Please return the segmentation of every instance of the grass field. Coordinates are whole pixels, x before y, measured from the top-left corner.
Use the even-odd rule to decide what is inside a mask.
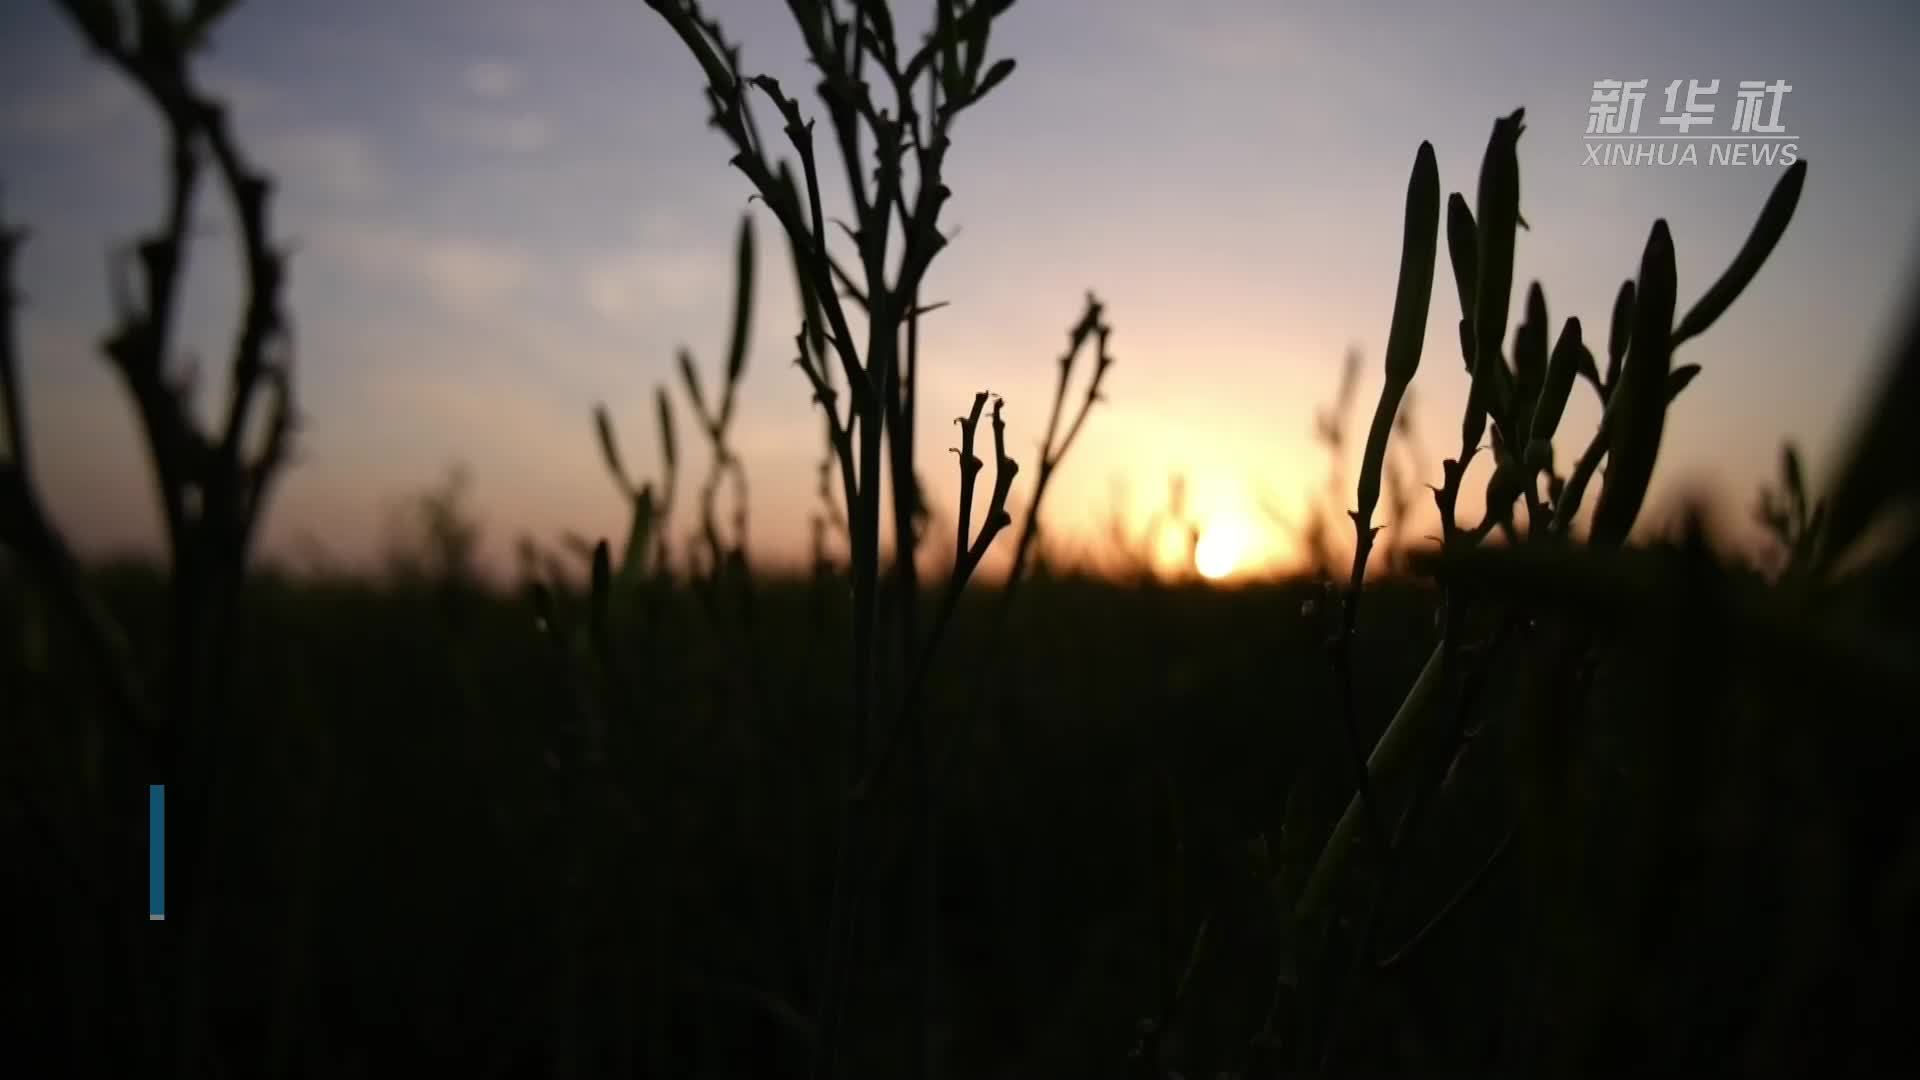
[[[481,1075],[797,1075],[805,1069],[839,789],[845,596],[796,581],[756,587],[752,644],[677,593],[649,631],[620,631],[638,670],[635,705],[613,712],[590,670],[540,646],[530,601],[457,588],[263,580],[253,585],[208,852],[218,866],[204,943],[210,1031],[222,1058],[311,1076],[387,1072],[407,1061]],[[1900,1054],[1916,865],[1903,780],[1913,738],[1899,704],[1735,642],[1705,614],[1617,635],[1594,659],[1584,705],[1546,687],[1516,661],[1556,650],[1550,625],[1510,633],[1499,647],[1509,670],[1478,690],[1468,742],[1382,909],[1377,935],[1387,956],[1444,906],[1517,825],[1519,848],[1409,958],[1344,988],[1335,1062],[1346,1067],[1630,1066],[1647,1059],[1756,1072],[1885,1062]],[[1276,983],[1289,967],[1311,988],[1313,951],[1287,926],[1285,898],[1348,798],[1328,656],[1327,592],[1312,583],[1238,590],[1049,580],[1027,593],[997,678],[978,660],[990,591],[965,609],[928,718],[940,741],[933,1045],[950,1075],[1116,1075],[1150,1022],[1168,1024],[1159,1054],[1191,1076],[1247,1069],[1290,1048],[1310,997]],[[85,670],[22,659],[75,654],[61,635],[36,643],[8,620],[9,762],[8,832],[21,933],[8,1012],[53,1060],[115,1059],[125,979],[102,929],[136,897],[143,868],[110,790],[115,744]],[[864,1067],[885,1073],[912,1045],[915,926],[898,898],[869,911],[851,1017]],[[1431,589],[1380,586],[1358,645],[1359,713],[1369,736],[1381,727],[1436,636]],[[163,618],[160,584],[149,570],[103,571],[103,592],[132,634]],[[872,844],[875,896],[910,897],[904,824]],[[1344,888],[1363,912],[1382,870],[1367,863]]]
[[[790,4],[823,86],[819,136],[777,81],[749,77],[721,28],[687,0],[649,0],[706,84],[713,123],[776,231],[739,228],[727,352],[658,389],[645,476],[604,409],[593,416],[604,463],[631,515],[625,536],[528,541],[512,585],[485,581],[458,480],[423,497],[385,576],[291,575],[256,557],[255,538],[299,426],[271,191],[192,72],[201,37],[226,4],[137,8],[64,0],[79,35],[153,103],[170,140],[168,215],[139,249],[138,284],[101,349],[130,394],[164,517],[164,559],[85,564],[44,508],[14,342],[16,226],[0,221],[0,395],[7,439],[0,469],[0,847],[6,866],[0,1001],[8,1048],[36,1076],[903,1077],[1255,1077],[1343,1072],[1889,1072],[1912,1062],[1920,824],[1909,786],[1920,762],[1920,534],[1913,522],[1920,327],[1892,354],[1836,469],[1816,483],[1789,445],[1756,513],[1764,560],[1683,515],[1663,529],[1644,511],[1673,403],[1701,369],[1676,351],[1723,319],[1789,229],[1808,166],[1783,169],[1738,255],[1711,281],[1681,281],[1668,222],[1657,220],[1605,326],[1549,320],[1545,288],[1514,281],[1525,110],[1496,118],[1475,181],[1445,200],[1432,144],[1413,151],[1382,387],[1357,464],[1302,533],[1312,572],[1263,584],[1078,571],[1048,559],[1036,528],[1049,480],[1099,411],[1113,314],[1092,296],[1071,330],[1045,437],[1023,465],[1010,454],[1000,400],[980,391],[956,427],[957,506],[927,506],[914,451],[924,271],[940,251],[948,125],[1014,71],[986,53],[1003,2],[941,0],[927,41],[901,44],[886,4]],[[748,558],[744,469],[731,430],[762,262],[793,271],[802,309],[792,344],[821,438],[794,451],[822,462],[812,573],[772,574]],[[232,204],[244,291],[223,426],[180,390],[169,331],[197,182]],[[1470,382],[1457,451],[1416,479],[1400,407],[1420,368],[1436,275],[1458,295],[1458,357]],[[148,784],[167,784],[168,918],[145,920]],[[1375,540],[1379,506],[1400,520],[1430,479],[1438,541]],[[845,165],[852,223],[830,244],[818,172]],[[1160,518],[1203,570],[1210,560],[1177,504]],[[1593,432],[1560,429],[1573,393],[1601,402]],[[1346,447],[1352,376],[1322,440]],[[1007,578],[981,581],[983,557],[1012,548]]]

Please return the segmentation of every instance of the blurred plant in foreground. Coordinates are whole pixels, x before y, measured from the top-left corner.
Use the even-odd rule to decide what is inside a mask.
[[[18,300],[11,271],[25,232],[0,221],[0,411],[5,417],[6,459],[0,463],[0,539],[28,565],[90,647],[101,684],[121,719],[115,775],[91,795],[101,828],[120,837],[128,853],[144,842],[144,785],[166,783],[171,828],[168,919],[180,929],[172,965],[155,962],[166,953],[134,919],[132,896],[114,889],[93,898],[122,941],[124,999],[117,1004],[131,1033],[123,1052],[134,1054],[159,1030],[179,1033],[172,1060],[180,1075],[200,1075],[207,1032],[200,950],[209,929],[204,901],[218,885],[206,847],[216,785],[213,748],[233,734],[227,693],[237,651],[235,624],[242,586],[271,491],[289,457],[296,420],[292,331],[282,305],[288,258],[271,233],[271,182],[250,163],[229,123],[226,109],[199,84],[192,66],[231,0],[199,0],[184,7],[148,0],[128,6],[104,0],[61,0],[59,7],[98,56],[141,92],[165,128],[166,161],[164,219],[113,264],[114,324],[99,347],[131,399],[159,498],[169,561],[169,620],[158,655],[140,655],[91,591],[67,542],[48,514],[35,480],[14,325]],[[244,293],[225,374],[226,395],[216,427],[201,425],[198,370],[177,363],[175,339],[196,210],[208,170],[225,201]]]
[[[1677,319],[1675,256],[1666,222],[1653,225],[1637,276],[1619,290],[1602,374],[1572,317],[1552,339],[1544,290],[1532,285],[1510,351],[1503,351],[1516,229],[1523,228],[1517,149],[1524,111],[1497,120],[1480,171],[1477,208],[1456,193],[1447,204],[1447,236],[1460,303],[1459,341],[1471,384],[1459,455],[1443,463],[1440,547],[1415,561],[1444,586],[1440,642],[1386,729],[1370,741],[1359,720],[1353,672],[1359,604],[1389,438],[1421,357],[1441,206],[1433,148],[1421,145],[1408,187],[1400,277],[1386,357],[1386,381],[1372,422],[1352,513],[1356,542],[1343,619],[1330,644],[1353,795],[1311,864],[1275,868],[1288,949],[1261,1045],[1270,1060],[1323,1069],[1355,1051],[1363,1022],[1404,966],[1514,857],[1537,882],[1514,941],[1539,959],[1518,964],[1527,996],[1508,1031],[1517,1061],[1593,1062],[1621,1033],[1602,1027],[1610,1009],[1632,1024],[1659,1023],[1632,998],[1627,951],[1651,948],[1643,938],[1596,936],[1598,866],[1614,865],[1613,889],[1649,889],[1603,917],[1693,918],[1612,851],[1686,851],[1696,815],[1714,799],[1753,798],[1740,784],[1687,773],[1696,734],[1725,709],[1707,683],[1728,656],[1790,657],[1811,680],[1780,689],[1778,701],[1804,701],[1842,681],[1846,699],[1912,700],[1912,622],[1896,641],[1837,599],[1857,580],[1836,570],[1893,493],[1912,490],[1911,469],[1889,467],[1899,436],[1887,418],[1913,402],[1914,344],[1896,359],[1894,380],[1825,503],[1811,506],[1794,452],[1786,452],[1782,493],[1766,495],[1760,514],[1784,547],[1786,572],[1767,587],[1717,563],[1696,537],[1677,549],[1627,545],[1650,483],[1672,403],[1701,369],[1673,362],[1676,348],[1713,326],[1754,277],[1788,227],[1807,175],[1804,160],[1785,170],[1740,253],[1694,306]],[[1502,783],[1512,804],[1461,888],[1395,949],[1380,944],[1423,824],[1465,798],[1461,771],[1474,772],[1471,746],[1492,726],[1510,750]],[[1621,663],[1635,666],[1642,715],[1671,715],[1663,726],[1590,733],[1580,721],[1596,682]],[[1569,394],[1583,378],[1603,403],[1603,418],[1569,472],[1557,469],[1553,441]],[[1493,461],[1482,522],[1465,527],[1454,514],[1466,470],[1490,432]],[[1648,747],[1626,760],[1579,750],[1600,737]],[[1516,696],[1504,709],[1470,721],[1489,684]],[[1371,853],[1364,887],[1340,887],[1356,848]],[[1574,528],[1588,485],[1604,476],[1583,543]],[[1667,988],[1710,976],[1663,960]],[[1810,993],[1807,974],[1786,973],[1780,994]],[[1910,564],[1915,554],[1911,530],[1891,548]],[[1753,1046],[1779,1035],[1763,1023],[1749,1029]],[[1500,550],[1479,543],[1498,529],[1509,542]],[[1644,825],[1670,830],[1657,842],[1636,831]],[[1593,768],[1620,769],[1594,788]]]

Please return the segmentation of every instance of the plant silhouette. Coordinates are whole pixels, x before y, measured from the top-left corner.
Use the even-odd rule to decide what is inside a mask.
[[[937,402],[928,341],[944,329],[926,275],[948,242],[949,154],[966,152],[959,121],[1016,72],[993,52],[1010,0],[934,0],[929,34],[906,42],[881,0],[789,0],[818,106],[746,66],[744,50],[693,0],[647,0],[653,29],[683,46],[749,208],[735,231],[723,352],[680,348],[651,399],[583,409],[625,516],[624,535],[522,535],[514,589],[478,571],[485,531],[464,470],[402,504],[388,575],[294,574],[259,561],[256,542],[298,430],[287,261],[269,217],[273,191],[196,70],[229,2],[62,0],[78,41],[145,96],[165,138],[163,219],[115,262],[113,321],[101,342],[145,448],[167,542],[158,564],[83,561],[48,511],[17,334],[23,228],[0,220],[0,832],[15,910],[0,987],[16,1055],[41,1076],[362,1076],[435,1070],[482,1076],[1272,1076],[1398,1068],[1570,1073],[1657,1065],[1784,1075],[1908,1067],[1920,838],[1908,801],[1920,638],[1911,415],[1920,404],[1920,293],[1901,310],[1909,324],[1831,469],[1817,476],[1791,442],[1752,508],[1765,547],[1751,558],[1694,513],[1658,518],[1662,453],[1703,370],[1681,350],[1728,319],[1817,189],[1804,160],[1782,171],[1737,256],[1704,290],[1683,276],[1667,222],[1656,221],[1603,323],[1549,307],[1547,287],[1514,279],[1524,220],[1525,110],[1495,118],[1472,188],[1442,197],[1448,147],[1414,149],[1384,351],[1351,353],[1315,429],[1331,475],[1298,531],[1312,558],[1293,578],[1222,588],[1153,564],[1169,535],[1193,557],[1201,527],[1179,470],[1142,535],[1116,510],[1117,576],[1064,563],[1046,498],[1111,389],[1110,308],[1093,292],[1068,327],[1050,408],[980,390]],[[752,558],[740,403],[756,379],[819,423],[790,453],[817,468],[808,567],[789,572]],[[215,424],[175,352],[195,190],[204,184],[233,211],[242,297]],[[1411,396],[1464,374],[1470,393],[1436,476],[1414,436]],[[146,784],[168,785],[168,919],[142,921]],[[914,448],[922,419],[953,413],[954,503],[935,507]],[[753,327],[786,318],[799,377],[753,353]],[[1455,321],[1460,373],[1422,353],[1433,318]],[[797,313],[765,306],[767,254],[797,284]],[[1439,536],[1409,528],[1420,483],[1431,482]],[[1368,364],[1383,380],[1363,436],[1353,419]],[[1591,391],[1601,411],[1592,431],[1570,431],[1568,402]],[[1463,520],[1461,496],[1483,455],[1484,495],[1480,520]],[[1444,241],[1458,314],[1433,294]],[[650,410],[650,438],[615,417]]]

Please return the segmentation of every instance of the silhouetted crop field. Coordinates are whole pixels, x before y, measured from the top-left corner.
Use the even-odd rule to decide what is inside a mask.
[[[1815,480],[1788,443],[1754,514],[1764,550],[1645,512],[1672,405],[1701,371],[1681,347],[1727,319],[1793,224],[1810,165],[1783,168],[1737,255],[1710,280],[1681,280],[1667,221],[1655,221],[1603,327],[1548,313],[1549,282],[1518,287],[1525,109],[1495,118],[1476,173],[1442,176],[1433,144],[1411,150],[1395,299],[1358,470],[1299,531],[1310,563],[1294,580],[1233,585],[1147,571],[1096,574],[1055,556],[1039,529],[1049,482],[1102,411],[1117,313],[1091,294],[1069,330],[1043,440],[1016,455],[996,396],[980,391],[957,422],[952,460],[916,462],[914,427],[948,406],[919,400],[924,273],[945,246],[943,169],[957,119],[1015,72],[989,49],[1007,0],[940,0],[928,38],[904,41],[886,3],[789,3],[820,84],[818,105],[742,68],[737,44],[691,0],[647,0],[681,42],[754,210],[735,233],[731,317],[721,354],[682,353],[642,435],[618,430],[605,406],[583,418],[630,522],[621,537],[527,537],[510,586],[485,578],[460,477],[418,499],[386,575],[292,574],[256,557],[256,535],[300,430],[287,289],[270,185],[194,71],[205,33],[229,6],[61,2],[82,40],[152,104],[168,140],[168,199],[102,346],[149,454],[166,547],[157,563],[85,563],[45,509],[13,332],[23,231],[7,221],[0,253],[6,455],[0,462],[0,846],[7,869],[0,1003],[10,1055],[30,1076],[899,1077],[1264,1077],[1329,1071],[1883,1073],[1911,1063],[1920,861],[1914,710],[1920,670],[1913,410],[1920,401],[1920,328],[1897,343],[1832,475]],[[794,401],[820,423],[811,571],[755,566],[734,419],[753,320],[765,265],[795,276]],[[226,202],[239,236],[242,300],[222,410],[194,409],[170,338],[197,189]],[[1436,364],[1471,381],[1457,441],[1432,469],[1407,450],[1406,394]],[[166,919],[148,914],[148,784],[167,785]],[[1440,535],[1376,539],[1383,498],[1395,523],[1430,496]],[[1159,524],[1206,567],[1177,484]],[[1358,355],[1319,434],[1344,448]],[[1459,352],[1421,356],[1430,318],[1457,321]],[[954,470],[957,504],[928,506],[928,470]],[[1591,431],[1562,429],[1574,394],[1601,406]],[[823,171],[846,181],[848,207],[822,209]],[[979,580],[987,553],[1012,549],[1005,579]]]

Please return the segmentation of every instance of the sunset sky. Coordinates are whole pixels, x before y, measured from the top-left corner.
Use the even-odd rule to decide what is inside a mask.
[[[1642,132],[1653,132],[1669,80],[1719,78],[1722,126],[1739,79],[1787,80],[1782,116],[1810,169],[1798,216],[1772,261],[1722,322],[1680,354],[1706,370],[1677,405],[1662,466],[1665,488],[1712,482],[1743,507],[1791,436],[1819,472],[1879,357],[1920,252],[1913,56],[1920,55],[1920,15],[1911,2],[1331,3],[1022,0],[999,24],[993,54],[1019,60],[1015,76],[959,122],[949,163],[948,248],[934,265],[927,293],[952,304],[925,322],[921,470],[951,520],[953,417],[979,388],[1005,395],[1013,454],[1033,461],[1066,332],[1090,288],[1107,303],[1116,359],[1107,394],[1048,497],[1052,533],[1096,543],[1122,484],[1136,524],[1154,508],[1174,471],[1188,475],[1197,518],[1246,530],[1251,560],[1285,562],[1293,549],[1259,506],[1303,507],[1326,471],[1311,428],[1349,346],[1366,357],[1359,401],[1370,412],[1391,308],[1407,174],[1422,139],[1434,142],[1444,192],[1470,193],[1493,117],[1527,107],[1515,310],[1529,280],[1543,280],[1554,323],[1579,314],[1594,343],[1656,217],[1673,226],[1684,309],[1730,260],[1781,170],[1767,167],[1582,168],[1588,102],[1595,79],[1650,79]],[[707,118],[694,61],[642,0],[354,0],[337,3],[252,0],[222,26],[205,80],[232,104],[242,142],[279,177],[278,225],[295,249],[291,290],[306,431],[265,533],[268,552],[297,558],[312,537],[336,560],[355,564],[379,550],[385,506],[465,462],[496,566],[519,533],[621,535],[626,514],[599,460],[589,416],[595,400],[612,407],[632,465],[653,467],[652,394],[684,342],[711,372],[726,340],[733,234],[750,190]],[[90,58],[51,4],[19,2],[0,13],[0,182],[6,213],[33,231],[18,271],[28,306],[20,329],[41,480],[60,519],[90,553],[152,544],[158,517],[123,398],[93,346],[108,319],[107,251],[158,219],[161,140],[145,105]],[[737,437],[753,481],[755,554],[792,562],[804,545],[820,428],[791,352],[797,305],[771,216],[756,206],[762,289]],[[1455,341],[1456,300],[1442,247],[1415,416],[1430,461],[1453,452],[1466,382]],[[787,8],[774,0],[708,0],[754,70],[777,75],[817,113]],[[223,223],[208,202],[186,344],[219,373],[234,282]],[[1596,412],[1584,387],[1562,428],[1562,456],[1578,453]],[[925,25],[920,3],[896,0],[904,28]],[[684,422],[683,454],[702,463]]]

